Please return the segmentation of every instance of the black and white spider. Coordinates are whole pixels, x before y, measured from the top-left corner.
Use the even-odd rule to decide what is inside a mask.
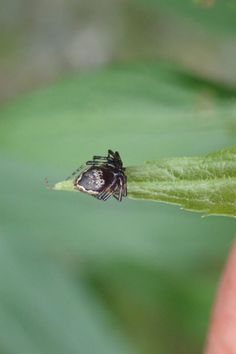
[[[125,174],[125,169],[123,165],[122,161],[118,152],[113,152],[112,150],[108,150],[108,156],[93,156],[93,160],[86,162],[86,166],[83,170],[79,169],[72,174],[75,175],[79,173],[74,180],[74,188],[80,191],[91,195],[100,200],[106,201],[109,197],[114,196],[118,201],[122,201],[122,197],[127,197],[127,178]]]

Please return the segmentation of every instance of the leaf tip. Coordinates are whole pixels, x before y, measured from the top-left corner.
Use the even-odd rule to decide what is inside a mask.
[[[63,191],[61,190],[68,191],[75,191],[73,181],[72,179],[68,179],[70,180],[65,180],[57,183],[53,185],[50,185],[47,180],[46,186],[47,188],[48,189],[52,190],[56,190]]]

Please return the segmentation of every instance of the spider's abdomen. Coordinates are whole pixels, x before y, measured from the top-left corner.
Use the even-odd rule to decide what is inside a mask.
[[[112,170],[102,166],[97,167],[95,166],[91,166],[85,171],[80,174],[75,180],[74,184],[75,188],[83,192],[89,193],[90,194],[95,195],[106,189],[109,185],[111,185],[114,179],[115,175]]]

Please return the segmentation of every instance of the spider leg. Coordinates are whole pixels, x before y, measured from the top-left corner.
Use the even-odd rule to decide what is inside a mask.
[[[120,177],[119,179],[119,201],[122,201],[122,197],[124,196],[124,186],[123,181]]]
[[[109,158],[106,156],[95,156],[97,155],[93,156],[93,160],[106,160]]]
[[[104,161],[88,161],[87,160],[86,165],[92,166],[96,166],[98,167],[103,166],[107,167],[109,166],[113,168],[114,168],[114,164],[110,162]]]
[[[116,186],[115,189],[112,194],[115,199],[119,201],[122,201],[122,198],[123,194],[122,193],[123,191],[120,178],[119,177],[119,181],[116,182]]]
[[[115,155],[113,151],[109,149],[108,151],[108,155],[107,156],[103,156],[95,155],[93,156],[93,160],[103,160],[107,161],[109,160],[113,160]]]
[[[120,158],[119,154],[118,152],[114,153],[113,151],[109,149],[108,151],[108,155],[106,156],[96,156],[98,155],[93,156],[93,160],[103,160],[109,163],[109,162],[111,163],[113,162],[115,158],[119,157]],[[118,157],[117,155],[118,153]]]
[[[103,199],[101,200],[105,201],[110,197],[112,196],[112,192],[110,191],[108,191],[108,192],[104,194],[102,198],[99,199]]]
[[[119,201],[122,201],[123,193],[123,188],[124,187],[120,186],[119,193]]]
[[[109,188],[109,186],[106,190],[100,193],[96,196],[95,197],[100,200],[106,201],[111,195],[112,197],[113,192]]]
[[[116,188],[113,194],[113,195],[118,201],[122,201],[122,197],[127,197],[127,179],[125,178],[124,182],[123,179],[119,177],[119,180]]]
[[[121,202],[122,200],[122,193],[118,192],[120,193],[115,192],[114,194],[113,192],[113,196],[116,200]]]
[[[100,200],[104,200],[104,201],[108,199],[109,197],[113,195],[114,191],[113,186],[114,188],[114,185],[118,182],[116,181],[111,183],[110,184],[106,189],[102,191],[97,195],[95,197]]]
[[[116,159],[121,161],[121,159],[118,151],[117,151],[114,153],[113,154]]]
[[[108,151],[108,158],[114,159],[115,155],[117,154],[115,153],[110,149]]]
[[[116,156],[112,150],[108,150],[108,154],[107,156],[103,156],[95,155],[93,156],[93,160],[90,160],[86,162],[86,165],[97,166],[105,165],[106,164],[113,167],[114,165],[114,160]],[[119,154],[118,155],[119,157]]]
[[[127,178],[125,175],[125,181],[122,188],[122,192],[124,197],[127,197]]]
[[[87,160],[86,165],[97,166],[104,165],[105,162],[101,161],[96,161],[92,160],[94,161],[88,161]]]
[[[114,154],[113,152],[113,160],[115,160],[116,164],[120,165],[121,169],[123,165],[123,164],[120,156],[118,151],[117,150]]]
[[[71,172],[73,173],[64,180],[68,180],[75,176],[77,173],[78,175],[78,172],[82,170],[84,167],[84,165],[82,165],[78,168],[73,172]]]
[[[102,156],[93,156],[93,161],[100,162],[100,161],[104,163],[112,163],[114,160],[115,159],[111,156],[104,157]]]
[[[100,166],[104,165],[114,167],[114,164],[112,160],[108,159],[104,160],[91,160],[86,162],[86,165],[96,166]]]
[[[113,197],[118,201],[120,201],[119,198],[119,196],[113,193]]]

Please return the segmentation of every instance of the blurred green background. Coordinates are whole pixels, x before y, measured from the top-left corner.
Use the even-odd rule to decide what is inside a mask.
[[[153,202],[126,200],[120,204],[113,200],[103,203],[82,193],[49,192],[43,183],[46,175],[50,182],[59,182],[94,154],[105,154],[108,148],[119,151],[125,165],[141,164],[143,161],[171,156],[185,156],[205,154],[236,143],[236,2],[232,0],[158,0],[138,1],[126,0],[52,1],[3,0],[0,15],[0,99],[2,103],[0,116],[0,354],[196,354],[202,351],[208,324],[209,315],[220,274],[235,233],[235,220],[222,217],[206,217],[181,210],[177,207]]]

